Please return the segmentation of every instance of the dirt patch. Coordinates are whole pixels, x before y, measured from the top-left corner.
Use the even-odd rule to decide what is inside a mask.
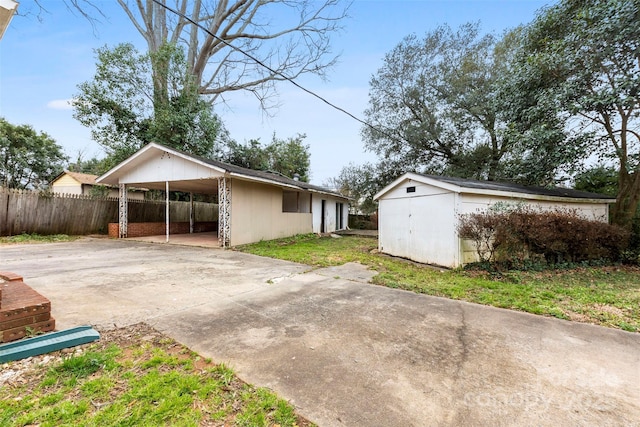
[[[626,315],[625,311],[617,307],[605,304],[594,304],[593,307],[596,311],[610,314],[616,316],[623,317]]]

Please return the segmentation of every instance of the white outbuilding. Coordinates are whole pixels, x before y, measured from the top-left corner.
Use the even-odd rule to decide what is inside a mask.
[[[529,187],[515,184],[473,180],[413,173],[406,173],[381,190],[373,198],[379,202],[378,218],[379,224],[379,250],[384,253],[413,260],[418,262],[454,268],[476,260],[476,251],[471,243],[459,238],[457,230],[460,215],[484,211],[498,203],[514,204],[523,203],[539,209],[572,209],[585,218],[607,222],[609,215],[609,204],[614,203],[615,199],[605,195],[560,188]]]

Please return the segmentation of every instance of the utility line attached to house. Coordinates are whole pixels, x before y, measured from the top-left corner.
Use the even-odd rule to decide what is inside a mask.
[[[183,13],[176,10],[166,5],[160,0],[151,0],[156,4],[181,17],[202,30],[212,37],[229,47],[241,53],[253,61],[273,74],[277,75],[288,81],[295,86],[303,91],[320,100],[332,108],[345,114],[351,118],[394,141],[405,142],[400,138],[394,136],[387,132],[358,117],[352,113],[321,96],[311,90],[304,87],[291,78],[267,65],[249,53],[231,44],[213,33],[196,21],[190,18]]]

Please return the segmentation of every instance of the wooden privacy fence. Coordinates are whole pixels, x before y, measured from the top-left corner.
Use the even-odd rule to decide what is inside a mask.
[[[0,186],[0,236],[7,236],[25,233],[82,235],[96,233],[107,233],[108,222],[118,222],[118,198],[94,198],[90,196],[67,194],[53,194],[34,191],[7,189]],[[128,222],[165,222],[165,201],[128,200]],[[218,221],[218,204],[194,202],[195,221]],[[170,222],[189,222],[189,202],[170,201]]]

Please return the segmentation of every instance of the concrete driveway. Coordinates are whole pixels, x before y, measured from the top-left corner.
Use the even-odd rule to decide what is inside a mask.
[[[40,245],[0,246],[0,268],[23,275],[26,282],[51,300],[58,329],[90,323],[102,328],[146,322],[205,356],[230,364],[245,381],[272,389],[296,405],[300,413],[322,426],[540,425],[640,425],[640,335],[411,293],[366,284],[372,273],[357,265],[308,271],[307,266],[221,250],[85,238],[76,242]]]

